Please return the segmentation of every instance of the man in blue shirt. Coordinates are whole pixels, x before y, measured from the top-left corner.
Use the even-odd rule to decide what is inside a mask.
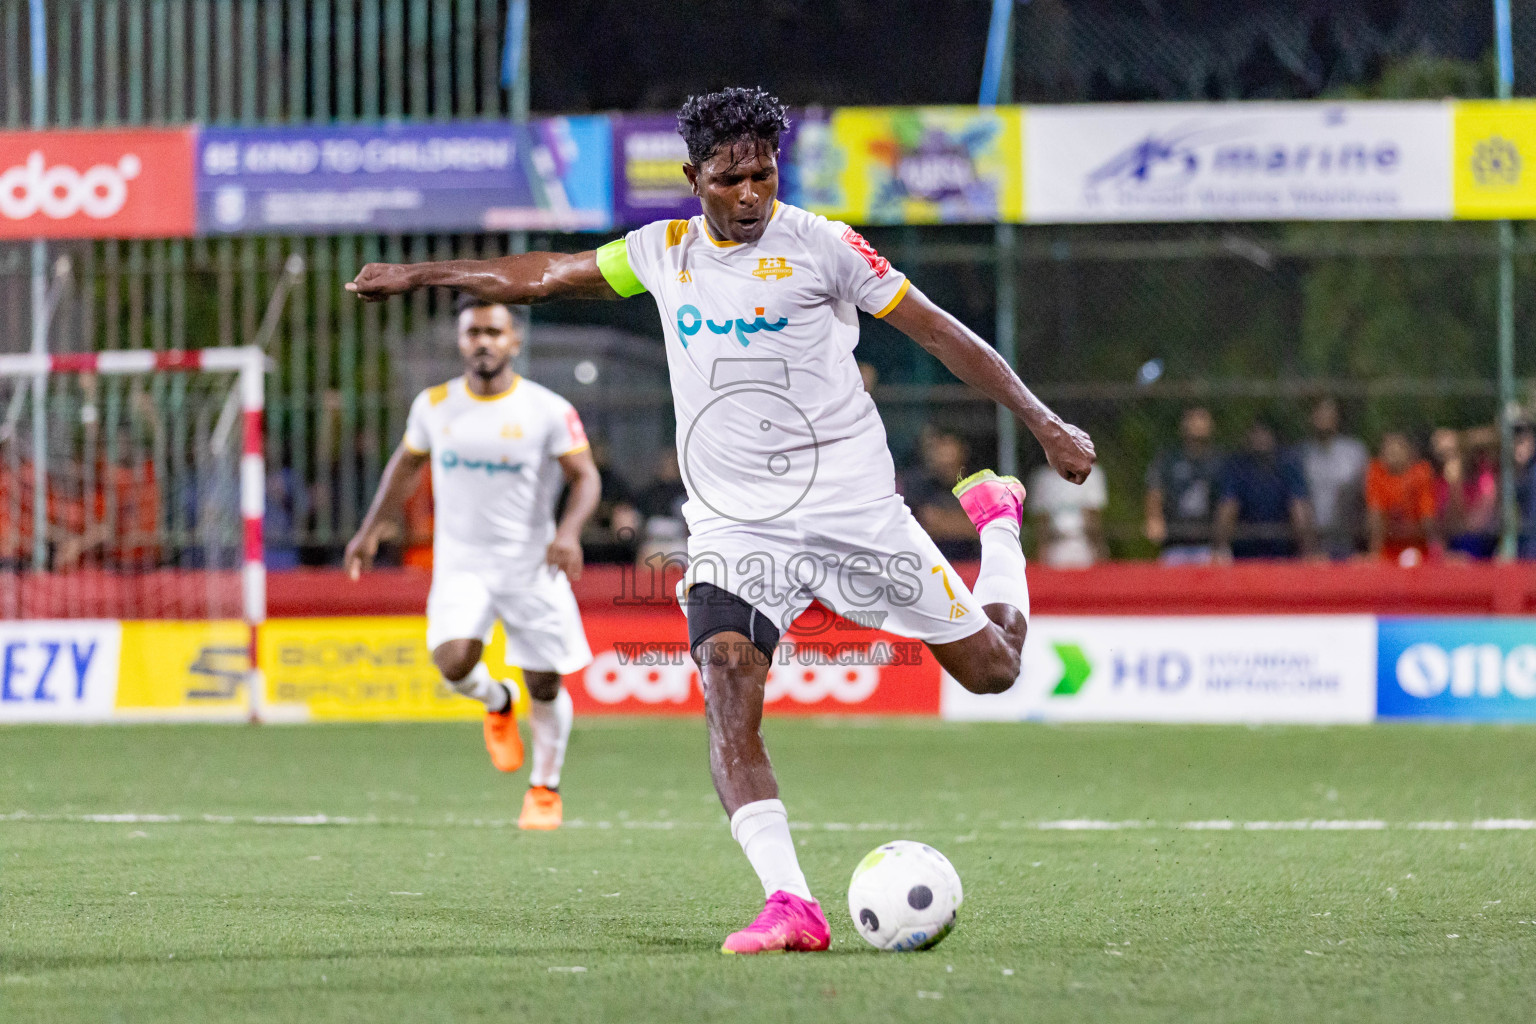
[[[1315,551],[1315,531],[1304,478],[1299,464],[1279,450],[1275,430],[1263,420],[1255,420],[1247,432],[1244,450],[1229,458],[1218,479],[1218,504],[1214,534],[1216,560],[1241,559],[1288,558],[1301,554],[1310,555]]]

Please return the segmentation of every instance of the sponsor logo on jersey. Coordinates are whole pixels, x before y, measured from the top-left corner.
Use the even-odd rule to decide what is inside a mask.
[[[752,272],[753,276],[770,283],[792,276],[793,268],[784,257],[764,257],[758,259],[758,268]]]
[[[691,274],[688,270],[685,269],[680,271],[677,277],[678,283],[691,284],[693,281]]]
[[[770,323],[765,319],[765,307],[755,307],[755,318],[750,321],[740,318],[718,322],[705,318],[698,308],[691,304],[686,304],[677,309],[676,324],[682,344],[687,348],[689,339],[706,326],[712,334],[728,335],[733,333],[742,347],[747,347],[750,343],[749,335],[764,331],[775,332],[782,331],[789,323],[788,317],[780,317],[776,322]]]
[[[891,264],[887,259],[879,255],[872,245],[867,241],[850,226],[842,235],[842,240],[851,246],[869,265],[877,278],[882,278],[891,270]]]
[[[517,474],[523,469],[523,463],[510,463],[504,458],[498,461],[463,457],[451,450],[446,450],[439,457],[439,464],[446,470],[462,468],[469,470],[482,471],[491,476],[500,473]]]
[[[565,423],[573,451],[589,443],[588,439],[578,413],[574,408],[569,408],[565,415]]]

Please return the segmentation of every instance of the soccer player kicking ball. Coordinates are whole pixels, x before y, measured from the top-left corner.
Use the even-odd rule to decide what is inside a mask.
[[[506,661],[521,668],[529,694],[534,766],[518,825],[525,829],[555,829],[563,818],[558,783],[572,723],[572,698],[561,688],[561,676],[582,669],[593,661],[568,579],[578,579],[582,571],[581,529],[599,501],[600,481],[578,414],[563,397],[514,373],[511,362],[521,347],[521,334],[507,307],[492,300],[460,298],[457,339],[466,374],[420,393],[411,406],[403,440],[387,464],[375,499],[344,557],[353,580],[370,567],[387,525],[397,522],[423,465],[430,460],[435,513],[433,578],[427,606],[427,641],[435,664],[456,691],[485,704],[484,738],[494,766],[507,773],[519,769],[525,757],[509,688],[492,678],[481,660],[485,641],[497,617],[506,634]],[[557,527],[553,512],[564,480],[572,487],[565,511]]]
[[[779,635],[813,599],[866,622],[876,615],[886,631],[925,641],[945,670],[972,692],[995,693],[1010,689],[1019,673],[1029,605],[1020,535],[1024,489],[1017,480],[984,471],[959,482],[954,492],[982,536],[982,565],[974,593],[965,586],[897,494],[884,428],[854,362],[859,309],[886,320],[934,355],[962,380],[1012,410],[1033,432],[1055,470],[1074,484],[1084,481],[1096,457],[1090,439],[1044,406],[986,343],[927,298],[850,228],[778,201],[778,139],[788,127],[784,107],[763,91],[737,88],[689,99],[677,118],[691,158],[682,168],[702,204],[702,216],[647,225],[599,249],[573,255],[533,253],[494,260],[366,266],[348,288],[372,300],[426,286],[452,286],[493,301],[529,303],[558,298],[616,299],[649,291],[660,309],[676,413],[678,457],[688,491],[689,567],[682,584],[690,644],[704,686],[713,780],[736,837],[761,881],[768,900],[755,922],[724,940],[727,954],[826,949],[830,930],[798,864],[786,813],[760,732],[766,677]]]

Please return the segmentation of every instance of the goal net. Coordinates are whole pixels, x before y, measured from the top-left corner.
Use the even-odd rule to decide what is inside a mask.
[[[262,413],[264,357],[258,348],[212,348],[192,351],[125,350],[73,355],[0,355],[0,620],[170,620],[221,625],[223,643],[198,651],[205,664],[190,669],[255,715],[260,698],[255,671],[255,630],[266,614],[262,527],[265,486]]]

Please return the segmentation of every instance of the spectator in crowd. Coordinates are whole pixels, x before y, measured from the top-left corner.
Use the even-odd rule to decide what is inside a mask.
[[[613,469],[610,449],[604,441],[595,438],[591,440],[593,460],[600,472],[601,490],[598,507],[588,522],[583,534],[582,544],[586,559],[590,563],[613,562],[630,562],[635,556],[640,533],[641,521],[635,498],[622,477]]]
[[[434,563],[433,550],[435,527],[435,507],[430,472],[422,472],[414,490],[405,502],[403,507],[402,542],[403,548],[401,560],[403,566],[431,571]]]
[[[1446,537],[1446,551],[1456,557],[1490,559],[1498,546],[1499,510],[1497,456],[1499,441],[1495,427],[1469,429],[1459,439],[1452,431],[1452,444],[1446,447],[1447,457],[1440,464],[1439,506],[1442,535]]]
[[[1184,411],[1180,423],[1181,445],[1177,448],[1159,453],[1149,468],[1146,479],[1145,518],[1145,535],[1161,548],[1161,560],[1166,564],[1202,564],[1210,561],[1216,478],[1221,466],[1221,456],[1212,443],[1214,421],[1205,407],[1192,407]]]
[[[1338,404],[1332,397],[1324,397],[1313,406],[1310,419],[1312,436],[1300,446],[1300,460],[1312,508],[1320,551],[1331,559],[1346,559],[1357,552],[1363,528],[1363,486],[1371,454],[1362,440],[1340,434],[1340,413]]]
[[[1058,568],[1081,568],[1109,558],[1102,520],[1102,511],[1107,503],[1107,491],[1103,469],[1096,465],[1082,485],[1075,485],[1066,481],[1047,464],[1032,472],[1027,485],[1027,507],[1034,523],[1035,555],[1045,565]]]
[[[1419,459],[1406,435],[1396,431],[1383,434],[1378,455],[1368,466],[1365,491],[1370,554],[1401,566],[1421,564],[1439,545],[1435,492],[1435,473],[1429,462]]]
[[[1516,506],[1520,524],[1518,554],[1521,559],[1536,559],[1536,427],[1528,420],[1522,420],[1514,425],[1512,456],[1514,470]]]
[[[637,511],[643,524],[641,540],[636,556],[639,565],[644,566],[657,554],[680,567],[686,565],[687,529],[681,509],[687,498],[686,488],[682,480],[675,447],[667,446],[659,456],[656,473],[652,483],[642,490],[636,499]]]
[[[1214,529],[1214,555],[1217,560],[1289,558],[1316,552],[1312,512],[1301,467],[1279,449],[1275,428],[1262,420],[1254,420],[1246,434],[1244,450],[1227,459],[1218,478],[1218,506]]]
[[[28,460],[14,459],[14,450],[5,443],[0,443],[0,572],[15,572],[29,565],[33,554],[34,521],[33,498],[33,463]]]
[[[292,467],[292,461],[286,454],[279,466],[269,468],[266,481],[263,532],[264,559],[267,571],[285,571],[297,568],[299,563],[296,541],[296,517],[295,502],[302,485]]]
[[[974,559],[980,557],[980,542],[976,529],[953,495],[952,488],[963,476],[968,453],[967,444],[957,435],[929,424],[923,430],[919,443],[920,465],[902,476],[901,489],[907,505],[944,555],[951,559]]]

